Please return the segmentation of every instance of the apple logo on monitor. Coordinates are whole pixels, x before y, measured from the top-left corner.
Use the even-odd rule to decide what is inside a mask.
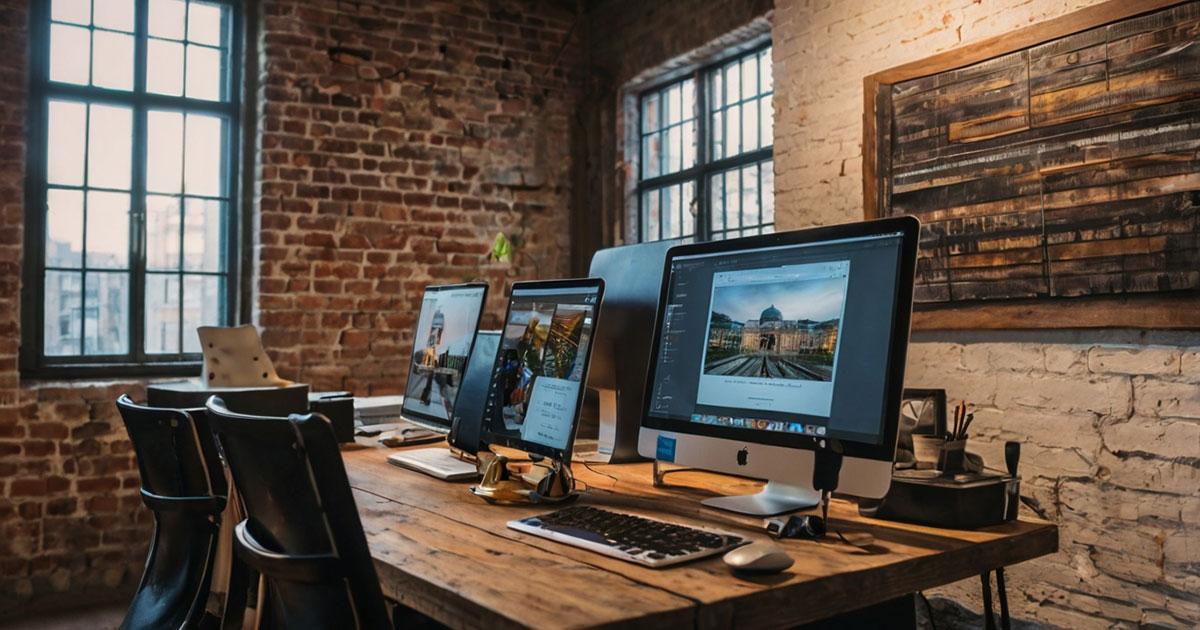
[[[737,462],[739,466],[743,466],[747,465],[748,447],[744,447],[737,452]]]

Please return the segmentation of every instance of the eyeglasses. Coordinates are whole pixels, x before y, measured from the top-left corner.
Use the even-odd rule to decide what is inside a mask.
[[[824,537],[826,533],[826,522],[821,516],[813,515],[792,515],[787,520],[775,519],[769,520],[766,525],[766,530],[777,538],[794,538],[818,540]]]

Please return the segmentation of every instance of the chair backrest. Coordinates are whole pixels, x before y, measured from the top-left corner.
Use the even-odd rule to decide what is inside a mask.
[[[264,417],[230,412],[215,395],[207,402],[208,415],[246,509],[247,519],[236,530],[237,550],[244,560],[268,579],[269,619],[285,628],[389,628],[388,614],[334,434],[327,420],[319,414]]]
[[[209,593],[222,511],[227,500],[228,489],[214,440],[202,414],[193,415],[184,410],[138,406],[127,396],[121,396],[116,403],[133,446],[141,476],[143,501],[155,514],[155,530],[142,579],[125,618],[123,628],[167,627],[178,628],[195,627],[201,622]]]

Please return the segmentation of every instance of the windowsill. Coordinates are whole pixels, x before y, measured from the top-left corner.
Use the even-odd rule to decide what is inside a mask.
[[[172,381],[201,377],[203,362],[196,362],[161,364],[83,364],[20,369],[20,380],[23,385],[37,385],[51,383],[57,384],[65,382],[75,384],[81,381],[95,382],[154,381]]]

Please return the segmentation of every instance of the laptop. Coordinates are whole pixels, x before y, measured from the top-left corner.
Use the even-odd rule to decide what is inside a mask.
[[[476,336],[473,348],[453,410],[451,429],[448,438],[451,449],[436,447],[400,451],[388,456],[389,463],[423,472],[437,478],[451,481],[476,478],[478,473],[475,455],[483,447],[481,443],[481,429],[493,364],[499,346],[501,331],[479,331]]]

